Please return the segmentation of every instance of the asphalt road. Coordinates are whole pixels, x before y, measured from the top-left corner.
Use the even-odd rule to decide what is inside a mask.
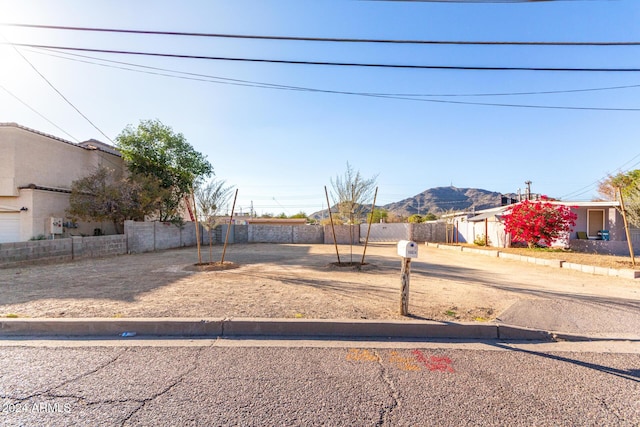
[[[275,425],[388,426],[423,425],[451,426],[470,425],[595,425],[640,426],[640,350],[638,343],[610,343],[596,351],[579,343],[507,345],[496,342],[473,344],[429,344],[414,342],[375,343],[365,342],[279,342],[239,340],[129,341],[1,341],[0,348],[0,426],[135,425]]]

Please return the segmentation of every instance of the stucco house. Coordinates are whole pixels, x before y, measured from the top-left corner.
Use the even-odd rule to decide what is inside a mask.
[[[114,234],[115,229],[112,223],[90,223],[84,222],[73,224],[66,216],[65,211],[69,205],[70,188],[73,181],[93,173],[100,165],[114,170],[118,175],[124,172],[124,163],[119,153],[114,147],[95,140],[89,140],[78,144],[13,123],[0,123],[0,243],[24,241],[41,236],[51,237],[53,230],[55,238],[73,235]]]
[[[579,251],[593,252],[609,254],[629,255],[628,246],[622,215],[619,210],[619,202],[610,201],[592,202],[574,202],[564,201],[549,203],[571,206],[577,215],[576,223],[565,240],[556,242],[560,246],[567,246]],[[454,229],[454,242],[467,243],[473,243],[477,237],[484,235],[489,236],[489,245],[497,247],[508,247],[511,243],[501,219],[503,214],[510,209],[509,205],[473,212],[460,212],[450,215],[447,219]],[[635,252],[640,251],[640,229],[631,227],[631,238]]]

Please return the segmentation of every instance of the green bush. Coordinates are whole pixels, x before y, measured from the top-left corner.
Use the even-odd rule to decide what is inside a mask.
[[[490,239],[486,238],[487,237],[483,234],[476,236],[474,240],[474,244],[480,246],[488,246],[491,244]]]

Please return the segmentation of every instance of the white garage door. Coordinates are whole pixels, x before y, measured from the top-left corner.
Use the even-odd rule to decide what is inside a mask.
[[[0,212],[0,243],[15,242],[20,241],[20,218],[19,213],[4,213]]]

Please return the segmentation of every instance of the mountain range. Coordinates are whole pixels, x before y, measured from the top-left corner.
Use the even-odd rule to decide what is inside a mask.
[[[407,217],[414,214],[421,214],[432,213],[438,215],[450,211],[473,210],[478,210],[501,206],[503,201],[503,197],[511,198],[515,199],[517,195],[512,193],[506,194],[475,188],[459,188],[451,186],[447,187],[439,187],[428,189],[412,197],[408,198],[381,206],[376,207],[399,216]],[[313,213],[310,217],[319,219],[326,215],[326,210]]]

